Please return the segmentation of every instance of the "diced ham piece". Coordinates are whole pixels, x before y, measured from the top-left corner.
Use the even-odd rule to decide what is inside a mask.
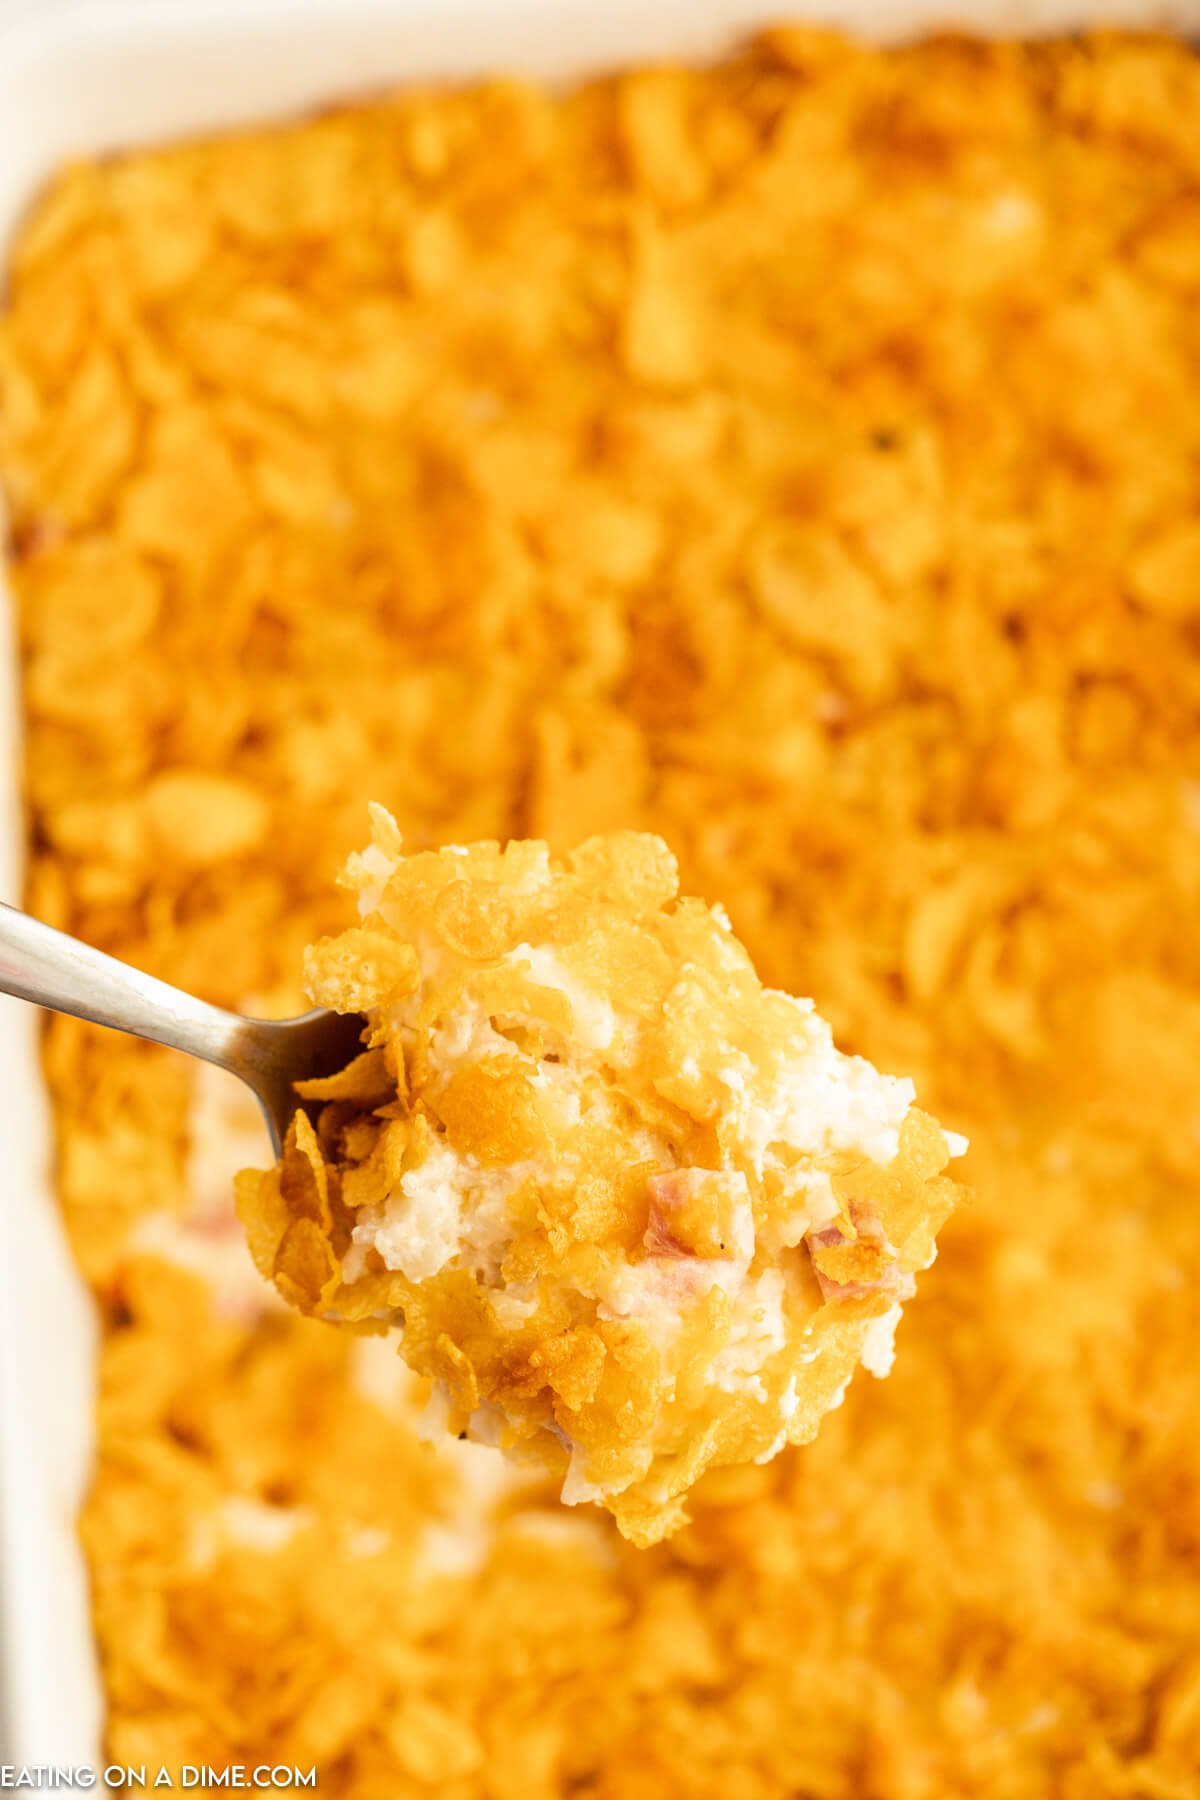
[[[648,1180],[649,1217],[643,1243],[654,1256],[749,1261],[754,1252],[754,1220],[745,1176],[735,1172],[684,1168],[652,1176]]]
[[[916,1291],[915,1277],[893,1260],[884,1264],[878,1276],[868,1281],[839,1282],[822,1270],[814,1258],[813,1266],[824,1300],[853,1300],[882,1295],[894,1302],[910,1299]],[[851,1214],[858,1240],[850,1238],[834,1224],[809,1233],[806,1239],[811,1252],[862,1240],[886,1246],[886,1238],[880,1222],[872,1207],[853,1204]]]
[[[692,1256],[696,1252],[672,1236],[670,1228],[670,1207],[652,1198],[648,1224],[643,1239],[644,1246],[654,1256],[671,1257]],[[654,1183],[658,1178],[652,1178],[650,1185],[653,1194]]]

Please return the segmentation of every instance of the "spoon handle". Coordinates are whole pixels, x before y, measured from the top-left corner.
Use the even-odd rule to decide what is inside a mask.
[[[5,904],[0,904],[0,991],[43,1007],[125,1032],[227,1067],[237,1060],[236,1044],[246,1022],[125,964]]]

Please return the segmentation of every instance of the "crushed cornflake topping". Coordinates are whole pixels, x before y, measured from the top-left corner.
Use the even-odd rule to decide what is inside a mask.
[[[886,1375],[900,1299],[909,1298],[956,1192],[939,1174],[952,1153],[944,1132],[912,1107],[913,1088],[839,1052],[811,1003],[763,988],[744,949],[709,906],[679,896],[676,864],[660,838],[629,833],[593,838],[560,858],[532,840],[403,856],[396,822],[374,807],[372,845],[347,867],[362,923],[309,948],[305,984],[314,1003],[350,1014],[366,1008],[362,1052],[340,1075],[298,1086],[317,1118],[298,1110],[276,1170],[239,1177],[238,1203],[258,1266],[299,1309],[355,1326],[395,1328],[404,1358],[446,1396],[446,1426],[543,1462],[562,1475],[565,1502],[598,1501],[638,1545],[653,1542],[684,1522],[686,1496],[707,1469],[760,1461],[810,1437],[858,1360]]]
[[[100,1319],[93,1483],[82,1516],[112,1764],[319,1764],[323,1800],[695,1799],[952,1800],[1193,1800],[1200,1755],[1196,1294],[1200,1291],[1200,757],[1199,60],[1180,40],[1119,33],[990,46],[959,35],[879,53],[839,37],[788,28],[711,68],[649,67],[555,91],[513,80],[404,90],[286,124],[69,163],[47,183],[13,233],[0,309],[0,455],[22,676],[29,907],[39,916],[215,1003],[277,1017],[299,1011],[302,948],[346,923],[334,876],[363,834],[361,796],[379,794],[413,847],[535,835],[558,848],[615,828],[660,831],[678,854],[686,891],[719,896],[768,985],[813,996],[843,1046],[915,1078],[923,1101],[970,1140],[972,1190],[903,1324],[891,1378],[855,1382],[812,1444],[703,1478],[686,1529],[647,1556],[596,1507],[564,1509],[545,1474],[418,1424],[425,1397],[392,1346],[259,1304],[232,1314],[202,1271],[137,1246],[138,1220],[169,1215],[190,1233],[192,1177],[221,1201],[205,1230],[238,1232],[224,1170],[195,1169],[195,1081],[180,1057],[58,1017],[45,1026],[63,1222]],[[210,1571],[192,1565],[192,1538],[231,1495],[311,1511],[315,1524],[266,1555],[219,1533]],[[487,1524],[486,1561],[454,1578],[421,1566],[427,1531]],[[813,1182],[797,1185],[796,1226],[836,1206]],[[481,1498],[478,1470],[528,1485]],[[272,1292],[232,1240],[261,1301]]]

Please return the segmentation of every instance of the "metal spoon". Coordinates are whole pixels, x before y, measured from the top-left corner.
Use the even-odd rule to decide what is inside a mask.
[[[219,1009],[125,964],[9,906],[0,904],[0,991],[44,1007],[177,1049],[223,1068],[249,1085],[260,1103],[276,1155],[295,1111],[302,1104],[294,1094],[295,1082],[325,1076],[342,1069],[361,1050],[362,1016],[314,1010],[294,1018],[272,1021],[247,1018]]]

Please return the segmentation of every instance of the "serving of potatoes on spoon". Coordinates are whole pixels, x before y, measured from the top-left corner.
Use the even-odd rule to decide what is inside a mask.
[[[539,842],[486,843],[405,855],[394,821],[373,807],[374,841],[346,870],[360,922],[308,950],[305,986],[319,1006],[365,1020],[360,1053],[335,1074],[303,1082],[278,1166],[239,1177],[238,1204],[257,1265],[292,1305],[355,1330],[391,1334],[410,1367],[431,1379],[446,1427],[557,1471],[565,1503],[598,1502],[635,1543],[653,1543],[684,1521],[686,1494],[707,1468],[769,1459],[787,1444],[810,1440],[860,1364],[880,1376],[890,1369],[895,1324],[959,1191],[941,1172],[964,1144],[914,1107],[912,1086],[839,1051],[811,1003],[764,987],[720,908],[679,896],[675,861],[660,838],[632,833],[593,838],[561,858]]]

